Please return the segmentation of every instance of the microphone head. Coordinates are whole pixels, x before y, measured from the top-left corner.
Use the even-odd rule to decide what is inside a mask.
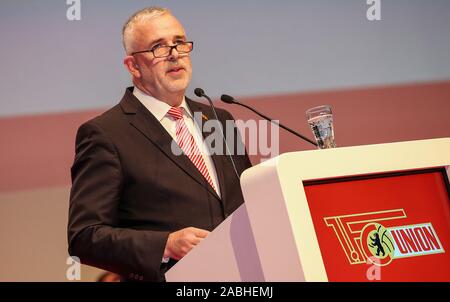
[[[231,96],[224,94],[221,96],[221,100],[226,103],[230,104],[234,104],[236,102],[234,98]]]
[[[203,97],[205,94],[204,90],[200,88],[195,88],[194,90],[194,94],[198,97]]]

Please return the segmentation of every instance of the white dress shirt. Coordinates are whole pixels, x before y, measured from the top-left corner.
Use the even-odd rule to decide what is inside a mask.
[[[151,96],[146,94],[136,87],[134,87],[133,94],[155,117],[176,142],[176,122],[172,117],[168,115],[168,112],[171,107],[170,105]],[[220,189],[217,176],[217,173],[213,162],[207,151],[207,147],[203,139],[202,132],[199,128],[198,124],[194,122],[193,115],[183,96],[183,101],[179,107],[183,108],[183,119],[189,131],[193,136],[195,141],[201,152],[215,188],[218,195],[220,198]]]

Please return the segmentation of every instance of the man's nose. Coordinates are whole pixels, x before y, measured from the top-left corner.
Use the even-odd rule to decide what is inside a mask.
[[[172,47],[170,50],[169,57],[168,55],[168,60],[173,60],[178,59],[179,55],[178,50],[177,52],[176,47]]]

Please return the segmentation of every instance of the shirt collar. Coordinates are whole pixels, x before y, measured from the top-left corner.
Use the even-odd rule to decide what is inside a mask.
[[[151,96],[142,91],[138,87],[134,87],[133,91],[133,95],[153,114],[158,121],[160,121],[164,118],[171,107],[170,105]],[[184,96],[182,102],[179,107],[184,108],[183,113],[187,115],[188,117],[192,118],[192,114],[190,110]]]

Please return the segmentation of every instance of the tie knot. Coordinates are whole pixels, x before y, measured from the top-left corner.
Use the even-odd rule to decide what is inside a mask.
[[[181,107],[171,107],[168,112],[169,115],[176,120],[178,120],[183,118],[183,114],[182,109]]]

